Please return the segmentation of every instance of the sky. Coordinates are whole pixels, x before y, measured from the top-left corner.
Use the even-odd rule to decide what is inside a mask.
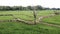
[[[44,7],[55,8],[60,8],[60,0],[0,0],[0,6],[33,6],[40,5]]]

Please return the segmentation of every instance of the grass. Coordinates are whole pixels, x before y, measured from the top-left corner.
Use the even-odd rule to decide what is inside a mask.
[[[43,19],[43,21],[49,23],[56,24],[60,25],[60,15],[59,15],[52,17]]]
[[[0,20],[9,20],[14,19],[12,16],[0,16]]]
[[[21,22],[0,22],[0,34],[60,34],[60,28],[51,26],[44,25],[42,24],[32,25],[28,25]],[[33,15],[32,11],[0,11],[0,14],[12,14],[16,16],[18,18],[20,18],[24,20],[28,20],[33,21],[34,17],[33,19]],[[60,19],[60,15],[58,16],[56,16],[48,18],[43,19],[44,22],[49,22],[50,24],[50,22],[55,24],[60,24],[59,21],[60,23],[60,21],[59,17]],[[39,18],[41,16],[49,15],[53,13],[53,11],[51,10],[43,10],[41,11],[37,11],[37,18]],[[14,17],[12,16],[0,16],[0,20],[5,20],[14,19]],[[57,22],[58,22],[59,23],[57,23]]]
[[[41,24],[33,25],[29,25],[21,23],[17,22],[19,23],[13,22],[4,22],[2,23],[1,21],[0,26],[0,34],[53,34],[51,33],[55,34],[59,34],[60,32],[60,28],[55,27],[51,27],[50,25],[50,27],[46,25]]]
[[[32,11],[0,11],[0,14],[12,14],[16,16],[18,18],[25,20],[33,21],[34,20],[33,13]],[[41,11],[37,11],[37,19],[41,16],[48,15],[54,12],[50,10],[43,10]]]

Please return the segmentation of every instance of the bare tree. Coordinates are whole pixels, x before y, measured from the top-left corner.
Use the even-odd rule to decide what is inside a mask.
[[[37,19],[36,15],[37,16],[36,12],[35,8],[36,10],[36,7],[33,7],[33,12],[34,20],[34,24],[36,24],[36,17]]]

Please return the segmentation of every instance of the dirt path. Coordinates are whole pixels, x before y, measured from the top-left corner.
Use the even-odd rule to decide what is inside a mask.
[[[60,25],[52,24],[47,23],[43,22],[40,23],[46,25],[50,26],[59,27],[60,29]]]
[[[42,23],[42,19],[52,17],[56,15],[54,14],[52,14],[48,16],[40,16],[38,20],[37,19],[37,23],[40,22],[42,24],[50,26],[59,27],[60,29],[60,25],[51,24],[43,22]],[[30,24],[34,25],[34,22],[28,21],[23,20],[15,17],[16,16],[12,16],[15,18],[17,18],[15,19],[19,22],[22,22],[26,24],[29,24],[32,25]]]
[[[52,14],[48,16],[42,16],[38,18],[40,19],[38,19],[41,24],[46,24],[44,25],[52,26],[59,27],[60,29],[60,25],[52,24],[46,23],[42,21],[42,19],[52,17],[57,15],[54,14]]]

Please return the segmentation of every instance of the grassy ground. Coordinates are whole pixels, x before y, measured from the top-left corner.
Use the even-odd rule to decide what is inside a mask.
[[[44,25],[42,24],[32,25],[28,25],[21,22],[0,22],[0,34],[60,34],[60,28],[51,26]],[[32,11],[3,11],[1,12],[0,10],[0,14],[12,14],[19,18],[26,20],[30,20],[33,21],[34,17],[33,19],[33,15]],[[47,18],[42,21],[45,21],[50,23],[51,21],[51,23],[59,24],[60,20],[60,18],[59,20],[60,16],[54,16],[56,17]],[[53,11],[51,10],[45,10],[41,11],[37,11],[37,18],[40,18],[38,17],[43,16],[48,15],[53,13]],[[13,19],[15,17],[9,16],[0,16],[0,20],[6,20]],[[59,23],[57,23],[57,22],[58,22]]]
[[[60,15],[58,15],[56,16],[43,19],[43,21],[49,23],[56,24],[60,25]]]
[[[12,16],[0,16],[0,20],[9,20],[14,19]]]
[[[0,26],[0,34],[60,34],[60,28],[54,27],[49,26],[41,24],[34,25],[30,25],[24,24],[20,22],[21,23],[17,22],[4,22],[2,23],[1,21]]]
[[[0,14],[12,14],[21,19],[33,21],[34,20],[33,13],[32,11],[3,11],[1,12],[0,10]],[[44,10],[42,11],[37,11],[37,18],[39,18],[41,16],[48,15],[54,12],[51,10]]]

